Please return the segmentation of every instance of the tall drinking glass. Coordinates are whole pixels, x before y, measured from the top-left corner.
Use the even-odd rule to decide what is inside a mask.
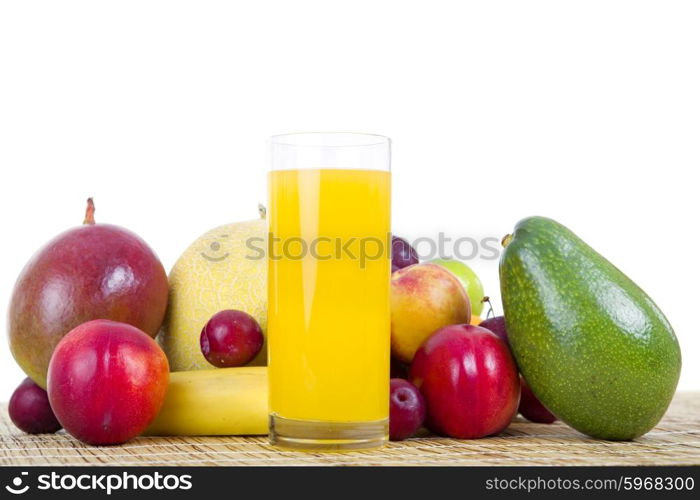
[[[271,169],[269,173],[268,314],[270,438],[273,445],[297,449],[334,450],[376,447],[386,442],[388,431],[390,336],[390,140],[384,136],[346,133],[304,133],[271,137]]]

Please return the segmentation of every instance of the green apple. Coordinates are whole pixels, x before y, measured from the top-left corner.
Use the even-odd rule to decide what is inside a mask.
[[[482,311],[483,307],[482,299],[484,298],[484,293],[483,286],[479,278],[471,268],[461,261],[452,259],[435,259],[429,262],[444,267],[455,275],[464,287],[470,300],[472,313],[474,315],[479,316]]]

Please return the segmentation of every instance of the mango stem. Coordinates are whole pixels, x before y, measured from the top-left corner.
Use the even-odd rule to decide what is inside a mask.
[[[512,241],[513,237],[513,235],[512,234],[508,234],[504,236],[501,241],[501,245],[505,248]]]

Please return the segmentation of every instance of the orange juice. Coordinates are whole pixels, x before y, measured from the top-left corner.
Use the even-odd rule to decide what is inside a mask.
[[[268,324],[270,404],[270,414],[287,419],[328,422],[373,422],[387,419],[389,410],[390,313],[389,302],[390,256],[390,173],[385,170],[333,169],[276,170],[269,173]]]

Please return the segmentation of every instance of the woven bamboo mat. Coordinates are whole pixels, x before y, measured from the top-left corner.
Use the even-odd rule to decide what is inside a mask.
[[[14,427],[7,416],[6,404],[0,408],[0,465],[151,465],[155,466],[194,465],[374,465],[382,466],[423,465],[700,465],[700,393],[679,393],[661,423],[652,431],[633,442],[609,442],[590,439],[559,423],[549,425],[529,423],[519,418],[499,437],[463,441],[445,438],[426,437],[391,443],[383,449],[365,452],[337,453],[306,453],[279,451],[269,446],[265,437],[140,437],[122,446],[106,447],[90,447],[80,443],[63,432],[52,435],[26,435]]]

